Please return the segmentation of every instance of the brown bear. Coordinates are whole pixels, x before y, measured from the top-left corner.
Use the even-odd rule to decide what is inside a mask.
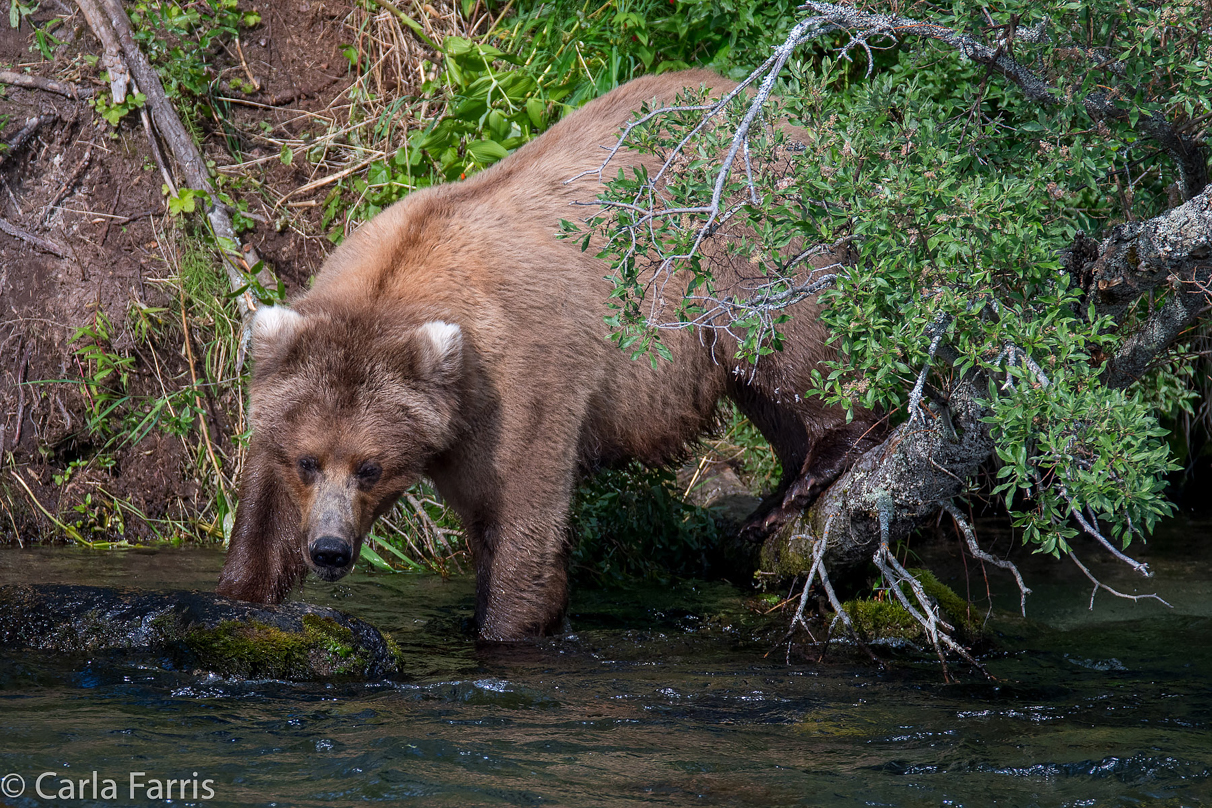
[[[477,623],[483,639],[504,641],[550,632],[560,627],[567,599],[568,517],[572,490],[581,473],[633,457],[648,465],[672,462],[714,423],[718,400],[729,396],[771,442],[785,470],[782,485],[752,522],[758,536],[813,497],[841,471],[848,455],[875,442],[867,416],[847,424],[843,412],[794,394],[807,389],[811,370],[832,353],[811,299],[793,307],[783,350],[762,358],[756,367],[736,367],[734,342],[687,331],[665,332],[673,361],[632,361],[608,337],[608,265],[576,241],[556,238],[560,221],[585,211],[569,205],[593,201],[602,190],[596,175],[567,180],[597,166],[625,123],[644,103],[669,104],[687,86],[722,94],[736,85],[705,70],[636,79],[575,112],[500,163],[464,181],[415,192],[366,223],[326,260],[312,288],[287,307],[264,307],[254,317],[250,417],[254,429],[240,485],[238,510],[218,593],[243,600],[278,602],[312,569],[324,580],[336,580],[350,571],[373,521],[424,474],[461,518],[477,572]],[[743,273],[725,261],[717,268],[720,289],[743,287]],[[610,168],[634,166],[654,158],[623,149]]]

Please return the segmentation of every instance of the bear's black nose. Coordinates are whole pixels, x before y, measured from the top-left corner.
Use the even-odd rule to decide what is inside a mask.
[[[349,563],[352,552],[350,545],[346,542],[338,538],[330,536],[326,536],[318,539],[311,545],[310,552],[313,561],[318,567],[339,568],[344,567]]]

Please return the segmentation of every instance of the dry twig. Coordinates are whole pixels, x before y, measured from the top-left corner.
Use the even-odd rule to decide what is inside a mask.
[[[92,146],[90,145],[70,176],[62,185],[50,202],[46,206],[42,218],[43,224],[48,220],[56,208],[71,191],[89,165],[92,155]]]
[[[55,120],[57,116],[52,113],[28,119],[25,125],[5,144],[5,148],[0,151],[0,166],[10,156],[23,146],[37,131],[43,125]]]
[[[79,86],[69,82],[60,81],[39,76],[29,75],[12,71],[0,71],[0,83],[31,89],[38,89],[76,99],[92,97],[93,92],[91,88]]]
[[[54,255],[60,258],[66,258],[68,254],[65,248],[51,241],[36,236],[0,217],[0,230],[9,235],[27,242],[37,249]]]

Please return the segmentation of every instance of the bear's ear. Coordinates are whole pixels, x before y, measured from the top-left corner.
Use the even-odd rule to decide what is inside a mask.
[[[252,327],[252,351],[254,361],[260,361],[274,354],[278,347],[290,340],[297,331],[304,317],[295,311],[284,306],[263,305],[256,310]]]
[[[448,375],[458,371],[462,364],[462,352],[463,342],[461,329],[458,325],[436,320],[427,322],[420,326],[417,331],[421,345],[422,369],[426,374],[441,375]]]

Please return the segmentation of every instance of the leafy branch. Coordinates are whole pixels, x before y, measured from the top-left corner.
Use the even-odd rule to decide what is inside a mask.
[[[602,178],[624,147],[652,155],[648,168],[617,176],[582,225],[564,228],[598,243],[612,260],[615,310],[608,319],[622,348],[660,354],[659,330],[688,327],[728,338],[729,362],[756,361],[778,349],[790,305],[808,300],[833,335],[838,359],[823,363],[811,394],[836,407],[883,410],[896,428],[823,493],[798,527],[766,540],[764,569],[826,582],[829,572],[875,564],[893,596],[920,622],[939,653],[966,654],[887,549],[941,509],[951,515],[974,556],[989,558],[952,502],[973,492],[979,467],[995,462],[998,494],[1035,551],[1069,556],[1098,589],[1121,594],[1097,581],[1072,553],[1069,541],[1082,533],[1138,572],[1149,570],[1122,551],[1172,510],[1161,491],[1171,463],[1151,391],[1153,365],[1207,308],[1212,240],[1205,137],[1210,65],[1152,58],[1139,40],[1114,49],[1062,41],[1062,29],[1027,6],[1002,13],[1003,25],[984,12],[995,41],[986,44],[965,29],[962,11],[932,10],[935,21],[810,1],[802,18],[764,64],[716,101],[689,96],[633,119],[593,175]],[[1103,1],[1088,11],[1087,30],[1118,28],[1093,17],[1153,13],[1130,33],[1162,28],[1184,48],[1198,48],[1199,15],[1125,10]],[[1128,173],[1126,152],[1152,142],[1169,158],[1183,202],[1163,209],[1166,170],[1152,166],[1148,187]],[[754,266],[746,285],[717,288],[712,266]],[[835,55],[794,60],[798,48],[820,38]],[[1097,64],[1067,74],[1058,67],[1075,52],[1087,63],[1097,50]],[[847,62],[856,51],[867,56],[866,77],[854,82]],[[949,56],[907,45],[912,38],[942,44]],[[1134,97],[1103,79],[1138,82]],[[1084,235],[1118,218],[1100,242]],[[1008,87],[989,87],[990,74],[1007,80]],[[1024,599],[1029,590],[1009,564]]]

